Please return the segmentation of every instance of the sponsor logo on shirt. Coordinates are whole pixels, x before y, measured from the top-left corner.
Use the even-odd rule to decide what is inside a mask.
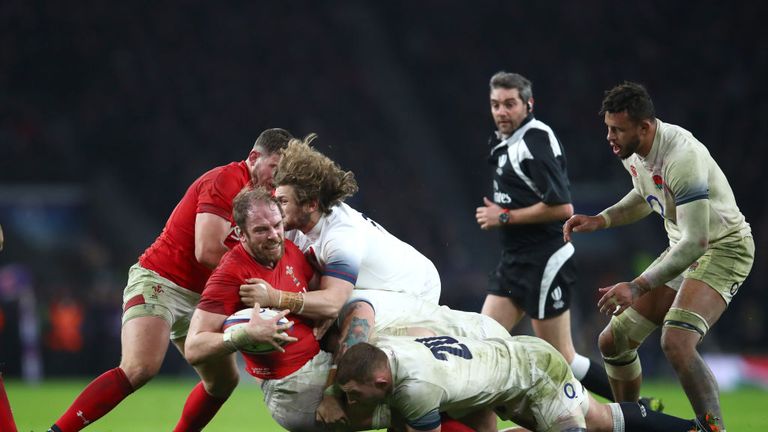
[[[498,204],[506,204],[511,203],[511,199],[509,195],[506,193],[495,191],[494,194],[494,201]]]
[[[637,177],[638,175],[637,171],[634,165],[630,165],[630,170],[631,174],[633,177]]]

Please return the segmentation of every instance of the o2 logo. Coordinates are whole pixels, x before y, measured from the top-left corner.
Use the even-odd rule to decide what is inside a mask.
[[[665,217],[664,208],[661,202],[656,196],[652,195],[647,195],[646,200],[650,207],[655,211],[659,213],[662,217],[663,218]]]
[[[734,282],[731,286],[729,291],[730,291],[731,296],[733,296],[736,294],[740,287],[740,285],[738,282]]]
[[[577,395],[576,391],[574,387],[571,383],[566,383],[563,389],[565,396],[569,398],[570,399],[574,399]]]
[[[468,347],[452,337],[444,336],[437,336],[433,337],[419,338],[414,341],[421,343],[429,348],[435,358],[442,361],[447,361],[446,353],[455,356],[466,359],[472,359],[473,357],[471,352]]]

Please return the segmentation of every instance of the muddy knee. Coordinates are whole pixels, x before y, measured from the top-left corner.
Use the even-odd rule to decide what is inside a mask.
[[[657,326],[630,307],[620,315],[612,317],[610,324],[601,334],[598,342],[604,361],[607,375],[615,380],[628,381],[633,380],[642,374],[642,369],[637,352],[637,348]]]

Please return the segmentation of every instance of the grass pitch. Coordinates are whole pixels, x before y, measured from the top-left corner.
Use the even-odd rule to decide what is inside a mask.
[[[85,431],[114,432],[153,432],[171,430],[177,421],[186,397],[196,383],[192,380],[155,379],[127,399],[113,411],[89,427]],[[69,405],[86,384],[88,380],[46,381],[34,387],[14,380],[7,380],[6,387],[19,432],[45,431]],[[266,432],[282,430],[271,418],[264,406],[260,389],[257,385],[244,378],[239,387],[211,423],[205,430],[213,432]],[[723,393],[721,399],[729,432],[768,431],[768,391],[755,388],[743,388],[736,391]],[[687,418],[692,417],[692,413],[681,389],[675,384],[657,382],[644,385],[643,394],[661,397],[666,407],[665,412]]]

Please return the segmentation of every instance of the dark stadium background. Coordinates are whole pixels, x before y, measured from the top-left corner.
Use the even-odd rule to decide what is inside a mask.
[[[709,148],[729,178],[741,208],[755,232],[757,255],[754,271],[701,348],[706,353],[768,354],[766,267],[767,193],[768,38],[763,30],[768,5],[758,2],[485,1],[479,2],[409,1],[266,2],[54,2],[10,0],[0,2],[0,219],[7,243],[0,257],[0,358],[10,376],[94,375],[118,364],[120,298],[129,266],[154,239],[188,184],[209,168],[245,157],[259,131],[269,127],[285,127],[297,135],[318,132],[317,146],[357,176],[361,190],[350,203],[429,256],[442,272],[444,304],[478,312],[483,299],[487,272],[494,266],[499,250],[495,234],[479,231],[473,213],[491,187],[486,142],[492,128],[487,98],[489,76],[501,69],[523,73],[533,81],[537,116],[552,126],[565,146],[577,212],[594,213],[619,199],[630,187],[629,177],[608,149],[599,109],[603,91],[624,80],[642,81],[652,93],[660,119],[686,127]],[[574,311],[574,338],[580,351],[597,358],[596,337],[607,321],[595,308],[597,287],[633,277],[667,245],[660,219],[652,214],[643,224],[575,239],[581,280]],[[658,332],[643,349],[644,369],[652,375],[670,374],[657,344]],[[163,370],[166,374],[192,373],[177,354],[170,355]]]

